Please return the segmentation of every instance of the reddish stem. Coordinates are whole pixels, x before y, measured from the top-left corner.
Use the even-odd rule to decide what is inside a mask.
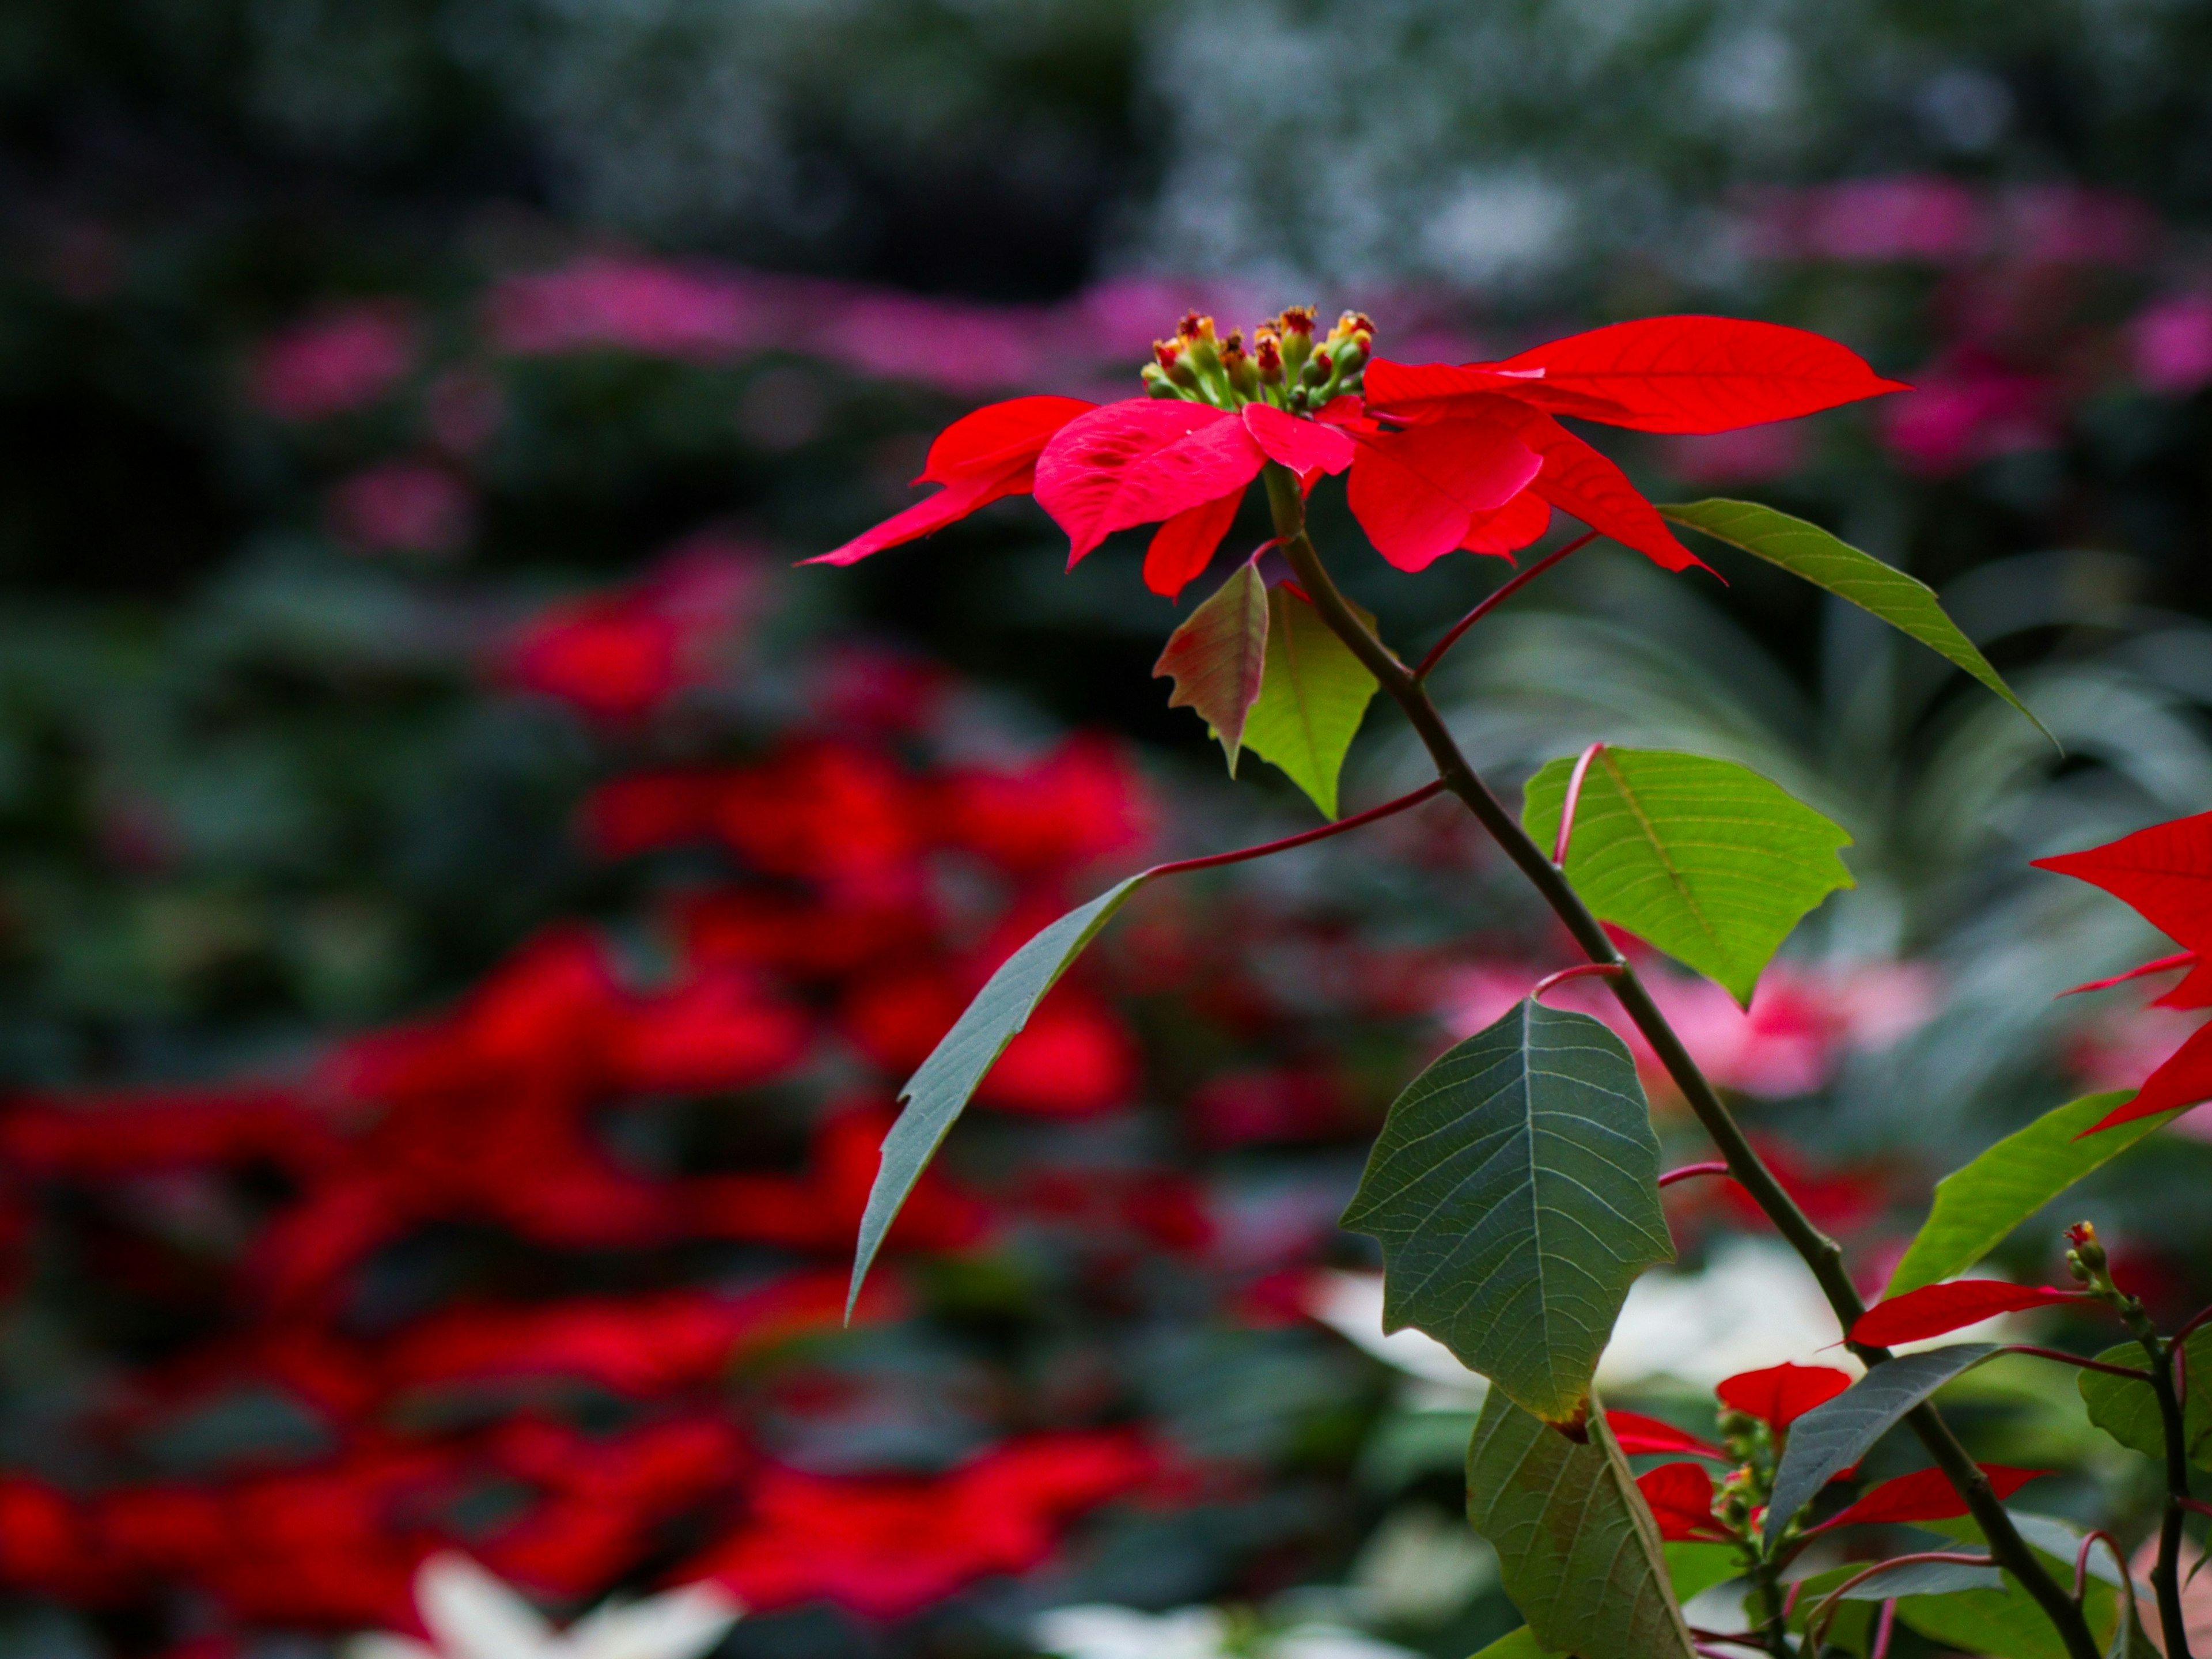
[[[1725,1161],[1714,1161],[1686,1165],[1663,1173],[1658,1177],[1656,1185],[1662,1189],[1676,1182],[1703,1176],[1732,1176],[1732,1172]]]
[[[1448,787],[1441,778],[1407,794],[1335,823],[1249,848],[1162,864],[1144,872],[1146,878],[1182,873],[1249,860],[1325,839],[1408,809],[1436,796]]]
[[[2187,1496],[2177,1496],[2169,1500],[2180,1508],[2212,1517],[2212,1504]]]
[[[2188,1319],[2175,1333],[2172,1339],[2178,1357],[2181,1346],[2190,1335],[2212,1320],[2212,1305],[2209,1305]]]
[[[1562,805],[1560,819],[1551,862],[1556,867],[1564,869],[1580,798],[1589,768],[1605,744],[1601,739],[1589,744],[1579,757],[1571,776]]]
[[[1541,979],[1528,993],[1530,1000],[1540,1000],[1547,991],[1562,982],[1586,976],[1616,976],[1626,971],[1626,964],[1620,963],[1584,963],[1559,970]]]
[[[2078,1549],[2075,1566],[2074,1598],[2078,1604],[2085,1595],[2088,1559],[2091,1552],[2099,1540],[2103,1540],[2112,1552],[2115,1559],[2120,1565],[2123,1575],[2126,1575],[2125,1558],[2122,1555],[2116,1541],[2109,1533],[2099,1528],[2086,1535]]]
[[[1896,1601],[1893,1599],[1882,1603],[1874,1643],[1869,1651],[1869,1659],[1887,1659],[1896,1620]]]
[[[1412,672],[1415,683],[1424,680],[1455,642],[1471,628],[1515,592],[1596,538],[1599,532],[1591,530],[1515,575],[1478,604],[1435,644]]]
[[[2150,1371],[2084,1358],[2063,1351],[2029,1345],[2010,1344],[2002,1346],[2001,1352],[2016,1353],[2056,1360],[2083,1369],[2148,1382],[2153,1380]]]

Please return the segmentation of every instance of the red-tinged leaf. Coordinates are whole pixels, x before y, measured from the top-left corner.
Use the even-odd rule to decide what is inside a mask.
[[[1341,473],[1352,464],[1356,448],[1351,437],[1337,424],[1322,424],[1314,420],[1301,419],[1266,404],[1249,404],[1240,412],[1248,432],[1269,458],[1304,477],[1317,471],[1332,475]]]
[[[1466,551],[1510,558],[1514,553],[1540,539],[1548,528],[1553,511],[1551,506],[1533,490],[1525,490],[1498,508],[1476,514],[1459,546]]]
[[[1606,1413],[1607,1424],[1624,1454],[1684,1453],[1723,1462],[1733,1462],[1726,1452],[1661,1419],[1624,1410],[1608,1409]]]
[[[1415,422],[1464,413],[1466,398],[1489,394],[1509,395],[1535,408],[1626,425],[1632,411],[1611,399],[1553,383],[1541,371],[1509,370],[1489,365],[1406,364],[1376,358],[1364,371],[1363,382],[1367,409]]]
[[[1725,1536],[1712,1516],[1713,1486],[1708,1472],[1696,1463],[1680,1462],[1660,1466],[1638,1477],[1636,1483],[1667,1541],[1686,1541]]]
[[[1257,475],[1267,457],[1243,425],[1226,410],[1187,401],[1141,398],[1108,404],[1075,418],[1052,437],[1037,459],[1035,491],[1038,501],[1071,538],[1071,568],[1114,531],[1161,520],[1238,490]]]
[[[1955,1518],[1969,1513],[1968,1506],[1941,1469],[1929,1468],[1881,1482],[1842,1511],[1808,1530],[1816,1533],[1847,1525],[1875,1523],[1907,1523]],[[2051,1472],[1990,1464],[1978,1464],[1999,1500],[2008,1498],[2029,1482]]]
[[[1028,396],[988,405],[956,421],[940,433],[931,447],[923,471],[915,481],[951,484],[965,477],[1002,471],[1014,461],[1033,461],[1050,438],[1068,422],[1097,406],[1087,400],[1058,396]]]
[[[1657,433],[1705,434],[1800,416],[1909,386],[1877,375],[1858,355],[1820,335],[1771,324],[1695,315],[1653,318],[1622,323],[1552,342],[1486,368],[1498,372],[1541,368],[1547,386],[1607,399],[1624,408],[1626,416],[1596,416],[1618,425]]]
[[[2212,811],[2149,826],[2103,846],[2032,861],[2035,866],[2074,877],[2105,890],[2136,908],[2153,927],[2191,949],[2212,948]]]
[[[2212,1024],[2206,1024],[2192,1035],[2147,1078],[2136,1095],[2082,1133],[2087,1134],[2212,1099]]]
[[[1253,562],[1241,563],[1220,588],[1200,605],[1171,635],[1154,669],[1154,677],[1170,677],[1175,687],[1169,707],[1190,707],[1207,722],[1226,752],[1230,773],[1234,777],[1249,715],[1262,689],[1269,633],[1269,604],[1266,586]]]
[[[1348,492],[1349,507],[1382,556],[1401,570],[1419,571],[1460,544],[1475,513],[1497,509],[1522,490],[1539,471],[1539,458],[1514,435],[1511,427],[1487,416],[1473,419],[1451,418],[1358,440],[1358,454],[1352,468]]]
[[[1152,538],[1143,567],[1144,581],[1150,590],[1173,600],[1188,583],[1203,573],[1235,520],[1243,495],[1238,489],[1209,502],[1188,508],[1165,521]]]
[[[1997,1280],[1963,1280],[1932,1285],[1887,1299],[1862,1315],[1850,1329],[1852,1340],[1883,1347],[1929,1339],[2002,1314],[2084,1300],[2084,1292],[2047,1287],[2022,1286]]]
[[[1028,492],[1033,482],[1030,463],[1013,462],[1005,472],[976,474],[957,479],[934,494],[837,548],[802,562],[848,566],[882,550],[928,535],[1005,496]]]
[[[1852,1384],[1850,1374],[1836,1368],[1785,1364],[1734,1376],[1717,1384],[1714,1392],[1723,1404],[1765,1421],[1772,1430],[1782,1431],[1807,1413],[1845,1392]]]
[[[1534,493],[1612,539],[1644,554],[1672,572],[1709,568],[1676,538],[1664,520],[1613,462],[1540,411],[1530,410],[1517,431],[1521,440],[1540,456],[1543,466],[1530,487]]]

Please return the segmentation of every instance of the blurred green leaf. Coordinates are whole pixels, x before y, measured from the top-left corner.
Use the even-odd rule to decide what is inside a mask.
[[[1686,1603],[1698,1594],[1732,1577],[1741,1570],[1736,1548],[1732,1545],[1691,1541],[1668,1541],[1663,1547],[1669,1577],[1678,1602]]]
[[[1270,604],[1266,585],[1253,562],[1245,562],[1173,631],[1153,669],[1154,678],[1170,677],[1175,684],[1169,708],[1190,707],[1205,720],[1224,750],[1231,776],[1235,775],[1249,713],[1261,695],[1268,653]]]
[[[2161,1462],[2166,1455],[2164,1431],[2155,1395],[2148,1383],[2085,1370],[2078,1372],[2077,1385],[2091,1421],[2124,1445]],[[2192,1333],[2185,1343],[2186,1392],[2184,1401],[2184,1432],[2189,1460],[2201,1468],[2212,1468],[2212,1325]],[[2142,1368],[2148,1363],[2142,1346],[2131,1340],[2112,1346],[2095,1357],[2107,1363]]]
[[[2066,1659],[2067,1649],[2049,1617],[2008,1575],[2004,1589],[1968,1589],[1947,1595],[1905,1597],[1898,1601],[1899,1620],[1917,1633],[1964,1651],[1989,1656],[1989,1659]],[[2108,1587],[2092,1580],[2084,1607],[2094,1635],[2101,1644],[2111,1640],[2118,1626],[2118,1599]],[[2069,1575],[2071,1564],[2066,1563],[2058,1571]]]
[[[1937,1183],[1931,1212],[1893,1273],[1884,1295],[1891,1297],[1948,1279],[1974,1265],[2020,1224],[2069,1187],[2170,1120],[2172,1114],[2144,1119],[2084,1139],[2077,1138],[2131,1092],[2122,1091],[2087,1096],[2063,1105],[2000,1141]]]
[[[1835,850],[1851,842],[1850,834],[1755,772],[1735,763],[1671,751],[1605,748],[1586,770],[1564,869],[1590,908],[1722,984],[1747,1006],[1761,971],[1799,921],[1829,892],[1854,884]],[[1576,757],[1548,762],[1525,786],[1523,823],[1542,847],[1554,844]]]
[[[1619,1038],[1594,1018],[1523,1000],[1492,1025],[1448,1050],[1394,1102],[1342,1225],[1376,1237],[1383,1245],[1386,1332],[1413,1325],[1434,1337],[1526,1409],[1551,1422],[1571,1422],[1587,1409],[1589,1381],[1629,1286],[1646,1266],[1674,1257],[1656,1185],[1659,1149],[1632,1057]]]
[[[1474,1656],[1471,1659],[1560,1659],[1553,1651],[1542,1646],[1528,1626],[1524,1626],[1491,1643]]]
[[[1467,1474],[1469,1521],[1498,1552],[1504,1588],[1528,1623],[1530,1643],[1588,1659],[1688,1659],[1694,1650],[1671,1588],[1658,1531],[1600,1411],[1589,1413],[1588,1443],[1577,1443],[1511,1402],[1500,1388],[1489,1394],[1468,1448]]]
[[[1377,683],[1327,625],[1313,605],[1279,585],[1268,592],[1265,672],[1258,700],[1249,711],[1243,731],[1244,744],[1289,775],[1329,819],[1338,817],[1338,784],[1342,765]]]
[[[913,1187],[981,1080],[1066,969],[1150,874],[1141,872],[1055,921],[1030,939],[1001,964],[902,1090],[902,1111],[885,1138],[878,1170],[861,1220],[848,1306],[848,1316],[872,1261]]]
[[[1692,503],[1661,505],[1662,515],[1771,562],[1864,609],[1943,656],[2006,701],[2057,744],[2057,739],[1989,664],[1981,653],[1942,610],[1935,593],[1923,584],[1810,523],[1759,504],[1717,498]]]

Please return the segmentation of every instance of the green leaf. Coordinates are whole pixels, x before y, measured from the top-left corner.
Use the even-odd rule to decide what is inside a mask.
[[[1729,762],[1671,751],[1601,749],[1585,776],[1564,869],[1572,885],[1601,919],[1616,923],[1720,983],[1747,1006],[1759,974],[1799,920],[1832,890],[1854,885],[1835,850],[1851,842],[1849,834],[1748,768]],[[1523,824],[1543,848],[1555,844],[1565,793],[1577,761],[1565,757],[1548,763],[1525,787]]]
[[[1905,1597],[1898,1601],[1899,1620],[1917,1633],[1963,1651],[2000,1659],[2067,1659],[2067,1650],[2047,1613],[2007,1574],[2002,1589],[1981,1589],[1937,1595]],[[2119,1628],[2118,1598],[2108,1586],[2092,1581],[2083,1610],[2100,1644],[2108,1642]],[[2062,1582],[2070,1582],[2071,1563],[2046,1564],[2055,1566]]]
[[[1844,1393],[1799,1418],[1790,1427],[1777,1472],[1765,1530],[1767,1547],[1772,1549],[1786,1523],[1839,1472],[1856,1464],[1889,1428],[1942,1385],[2000,1351],[1998,1344],[1956,1344],[1895,1358],[1875,1367]]]
[[[1244,725],[1243,743],[1290,776],[1330,819],[1337,817],[1338,782],[1343,762],[1378,683],[1328,626],[1314,606],[1279,585],[1269,592],[1265,671],[1260,695]]]
[[[1980,652],[1942,610],[1934,592],[1917,580],[1812,524],[1762,505],[1723,498],[1691,503],[1660,505],[1662,515],[1765,560],[1853,603],[1913,638],[1962,669],[2014,708],[2057,745],[2057,739],[1995,671]]]
[[[913,1187],[981,1082],[1061,975],[1151,872],[1134,875],[1042,929],[1003,963],[906,1084],[900,1097],[904,1109],[887,1135],[861,1222],[848,1304],[848,1318],[872,1262]]]
[[[1524,1000],[1495,1023],[1448,1050],[1394,1102],[1342,1225],[1376,1237],[1383,1246],[1386,1333],[1413,1325],[1434,1337],[1527,1410],[1552,1423],[1575,1422],[1587,1408],[1589,1380],[1630,1285],[1646,1266],[1674,1257],[1656,1185],[1659,1149],[1631,1055],[1617,1036],[1595,1019]]]
[[[2005,1138],[1937,1183],[1930,1214],[1893,1273],[1884,1295],[1891,1297],[1950,1278],[1974,1265],[2017,1227],[2068,1188],[2170,1120],[2172,1113],[2142,1119],[2083,1140],[2075,1138],[2130,1096],[2124,1091],[2085,1097],[2052,1110],[2026,1127]]]
[[[1467,1474],[1469,1522],[1497,1549],[1504,1588],[1527,1622],[1531,1641],[1553,1652],[1574,1653],[1580,1659],[1690,1659],[1694,1650],[1670,1586],[1658,1530],[1599,1411],[1589,1413],[1588,1443],[1571,1441],[1494,1389],[1487,1396],[1469,1445]]]
[[[2017,1652],[2027,1659],[2063,1650],[2040,1644],[2050,1628],[2047,1618],[2008,1575],[2002,1576],[2001,1589],[1979,1591],[1956,1607],[1937,1607],[1937,1597],[1922,1598],[1923,1619],[1915,1627],[1932,1635],[1936,1626],[1955,1640],[1975,1616],[1989,1617],[1991,1633],[1986,1644],[1970,1649],[2001,1656]],[[2108,1552],[2100,1547],[2088,1554],[2088,1589],[2082,1607],[2093,1632],[2115,1659],[2142,1659],[2138,1652],[2125,1648],[2118,1589],[2124,1581]],[[2071,1522],[2017,1509],[2007,1510],[2017,1531],[2035,1552],[2043,1566],[2062,1584],[2070,1585],[2083,1534]],[[1985,1536],[1970,1516],[1922,1523],[1926,1530],[1986,1547]],[[1899,1601],[1900,1618],[1912,1602]]]
[[[1175,684],[1169,708],[1190,707],[1204,719],[1225,750],[1230,775],[1234,777],[1249,712],[1261,694],[1267,651],[1269,611],[1267,588],[1254,563],[1243,563],[1171,634],[1153,670],[1154,678],[1169,677]]]
[[[2077,1373],[2077,1384],[2091,1421],[2124,1445],[2161,1462],[2165,1455],[2164,1431],[2155,1395],[2148,1383],[2085,1370]],[[2192,1333],[2184,1345],[2187,1384],[2184,1406],[2184,1435],[2189,1460],[2201,1468],[2212,1468],[2212,1325]],[[2107,1363],[2142,1368],[2148,1358],[2139,1344],[2130,1341],[2110,1348],[2095,1357]]]
[[[1742,1570],[1737,1550],[1733,1545],[1691,1541],[1668,1541],[1664,1546],[1664,1556],[1669,1577],[1678,1603],[1686,1603],[1706,1589],[1736,1576]]]
[[[1474,1656],[1472,1659],[1562,1659],[1539,1644],[1528,1626],[1524,1626],[1491,1643]]]

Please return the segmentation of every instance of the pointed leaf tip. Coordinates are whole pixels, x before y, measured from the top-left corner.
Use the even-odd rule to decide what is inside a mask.
[[[1332,632],[1312,604],[1285,581],[1268,592],[1264,674],[1258,699],[1251,708],[1244,726],[1243,744],[1289,775],[1329,819],[1338,817],[1338,785],[1344,762],[1378,684],[1350,649]]]
[[[1270,631],[1270,608],[1265,583],[1253,563],[1243,563],[1173,632],[1153,669],[1154,678],[1170,677],[1175,684],[1169,708],[1190,707],[1207,723],[1225,750],[1230,774],[1234,777],[1249,712],[1261,695]]]

